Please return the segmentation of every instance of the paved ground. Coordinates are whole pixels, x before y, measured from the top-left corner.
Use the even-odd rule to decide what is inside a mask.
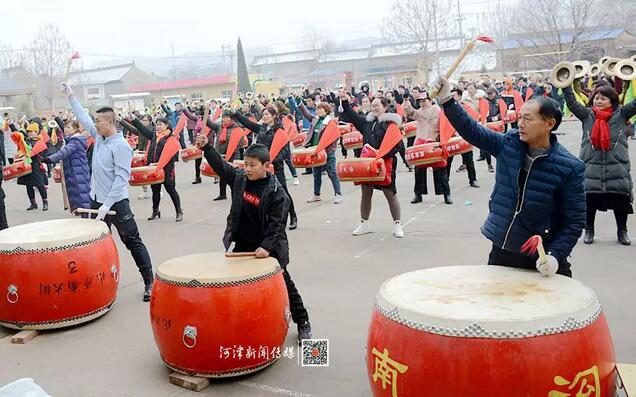
[[[390,215],[383,195],[375,194],[372,218],[373,234],[355,238],[350,235],[359,218],[359,190],[351,184],[344,184],[344,203],[336,206],[327,200],[319,204],[305,204],[312,191],[312,177],[303,176],[300,187],[290,187],[299,212],[299,229],[289,233],[292,259],[289,269],[308,307],[315,337],[330,339],[330,367],[309,369],[285,358],[266,370],[237,380],[218,382],[199,394],[207,396],[366,396],[370,394],[364,360],[367,329],[376,291],[382,282],[394,275],[416,269],[444,265],[484,264],[490,248],[489,242],[479,234],[479,228],[487,213],[487,202],[495,176],[486,172],[486,165],[481,161],[477,165],[481,190],[468,187],[466,173],[451,173],[451,183],[455,205],[444,205],[439,197],[428,196],[422,204],[411,206],[413,175],[399,166],[398,185],[407,237],[399,241],[392,236]],[[0,386],[21,377],[32,377],[54,396],[186,396],[195,394],[168,383],[169,370],[162,364],[149,325],[148,305],[141,302],[142,283],[129,254],[116,238],[122,262],[122,278],[117,302],[107,315],[91,323],[65,330],[45,333],[26,345],[10,345],[9,330],[0,329]],[[185,212],[185,221],[179,224],[174,222],[174,212],[168,196],[162,201],[162,219],[151,222],[145,220],[152,210],[150,200],[136,200],[140,188],[130,188],[133,210],[155,265],[176,256],[222,249],[221,238],[230,202],[211,203],[219,189],[208,180],[202,185],[191,186],[193,164],[178,163],[178,186]],[[597,242],[592,246],[578,245],[573,253],[574,275],[597,292],[604,306],[611,329],[619,362],[636,362],[636,313],[629,302],[634,302],[634,282],[636,271],[634,248],[616,244],[614,220],[610,213],[597,216]],[[50,185],[51,211],[24,212],[28,204],[24,187],[5,182],[9,222],[13,225],[68,216],[62,210],[59,185]],[[566,122],[560,140],[577,153],[580,131],[579,122]],[[326,200],[334,194],[326,177],[322,191]],[[295,346],[296,330],[291,328],[286,342],[286,346]],[[629,219],[629,229],[636,231],[634,216]]]

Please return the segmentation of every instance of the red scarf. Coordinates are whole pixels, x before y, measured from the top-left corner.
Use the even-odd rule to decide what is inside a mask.
[[[610,131],[608,121],[613,113],[613,109],[609,107],[606,111],[595,107],[592,108],[595,116],[595,121],[592,130],[591,137],[592,145],[596,148],[606,151],[610,149]]]
[[[227,141],[227,130],[232,126],[234,122],[232,121],[228,121],[230,122],[222,122],[222,129],[220,133],[219,140],[218,138],[219,143],[223,144],[224,143]]]

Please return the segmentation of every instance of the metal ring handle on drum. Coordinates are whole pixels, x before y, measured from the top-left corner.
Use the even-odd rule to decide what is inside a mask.
[[[183,333],[182,340],[185,346],[190,349],[194,348],[196,345],[197,331],[197,327],[187,325],[184,329]],[[193,341],[192,345],[187,342],[186,337],[187,337],[193,340]]]
[[[18,302],[19,298],[18,292],[18,288],[14,285],[9,285],[7,289],[8,291],[6,296],[7,300],[10,304],[14,304]],[[15,296],[14,300],[10,297]]]
[[[113,264],[111,268],[111,273],[113,278],[117,283],[119,280],[119,275],[118,270],[115,264]]]

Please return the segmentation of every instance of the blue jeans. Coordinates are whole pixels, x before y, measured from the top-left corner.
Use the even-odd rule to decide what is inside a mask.
[[[314,186],[314,193],[316,196],[320,196],[322,180],[322,171],[325,169],[332,183],[334,190],[335,194],[340,195],[341,193],[340,181],[339,180],[336,171],[336,162],[335,151],[327,155],[327,161],[326,165],[313,168]]]

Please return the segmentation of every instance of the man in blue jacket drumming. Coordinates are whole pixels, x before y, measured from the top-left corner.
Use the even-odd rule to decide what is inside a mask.
[[[536,268],[543,274],[559,274],[572,277],[568,257],[581,234],[585,223],[584,163],[557,142],[557,137],[552,132],[557,130],[562,120],[562,113],[557,103],[549,98],[541,97],[527,101],[519,112],[518,129],[511,129],[505,134],[494,132],[475,122],[451,96],[451,84],[441,76],[435,84],[438,91],[438,99],[446,116],[458,133],[471,144],[492,154],[497,160],[495,186],[489,202],[489,214],[480,231],[494,244],[487,264],[532,269]],[[534,234],[542,237],[547,256],[547,263],[541,265],[536,254],[532,256],[521,253],[521,246]]]

